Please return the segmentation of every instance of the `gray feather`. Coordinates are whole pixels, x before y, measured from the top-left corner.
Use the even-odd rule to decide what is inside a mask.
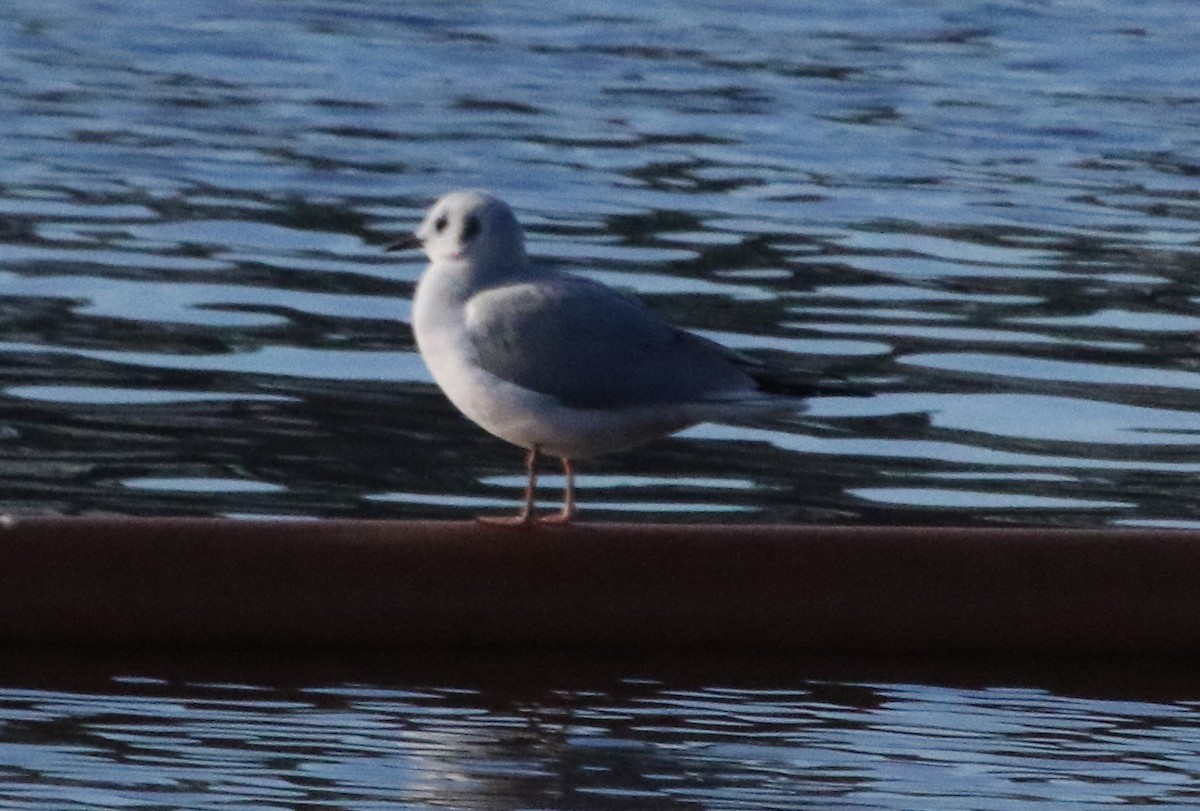
[[[696,402],[738,390],[754,392],[755,382],[739,368],[741,358],[705,339],[673,327],[637,300],[581,277],[551,276],[491,287],[472,297],[467,308],[467,330],[481,367],[510,383],[553,397],[570,408],[603,409]]]

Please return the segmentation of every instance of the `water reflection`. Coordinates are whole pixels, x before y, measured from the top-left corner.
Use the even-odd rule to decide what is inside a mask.
[[[916,808],[947,803],[971,809],[1150,803],[1188,808],[1199,767],[1195,727],[1186,717],[1197,696],[1188,669],[1164,663],[1063,663],[1054,668],[972,663],[685,659],[667,662],[493,657],[484,659],[386,653],[296,659],[225,652],[197,657],[84,655],[43,652],[14,661],[0,672],[1,797],[11,808],[60,808],[69,805],[182,808],[406,807],[769,808]]]

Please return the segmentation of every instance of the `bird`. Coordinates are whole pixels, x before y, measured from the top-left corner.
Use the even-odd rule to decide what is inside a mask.
[[[527,478],[522,505],[516,516],[481,516],[482,522],[529,527],[538,524],[570,524],[576,515],[575,460],[626,449],[704,422],[737,422],[760,415],[798,409],[806,397],[824,394],[864,394],[856,389],[809,380],[797,382],[756,360],[669,323],[639,299],[588,278],[528,261],[523,230],[510,206],[484,190],[458,190],[442,196],[428,211],[417,230],[386,248],[391,251],[420,249],[430,261],[417,282],[412,308],[412,327],[419,352],[438,387],[461,413],[494,436],[524,449]],[[534,506],[539,462],[545,454],[560,458],[566,481],[560,512],[538,518]]]

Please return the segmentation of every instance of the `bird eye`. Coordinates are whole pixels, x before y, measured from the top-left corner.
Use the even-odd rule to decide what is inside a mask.
[[[447,226],[448,222],[446,215],[441,215],[435,222],[434,226],[437,233],[442,233]]]
[[[468,241],[475,237],[480,232],[480,222],[476,217],[471,216],[465,222],[462,234],[462,241]]]

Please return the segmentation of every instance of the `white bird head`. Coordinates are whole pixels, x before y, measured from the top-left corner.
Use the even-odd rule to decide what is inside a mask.
[[[419,247],[433,263],[466,263],[478,268],[499,263],[512,267],[519,267],[525,263],[524,234],[512,211],[506,203],[482,191],[467,190],[448,193],[437,201],[429,210],[415,234],[391,246],[391,250]]]

